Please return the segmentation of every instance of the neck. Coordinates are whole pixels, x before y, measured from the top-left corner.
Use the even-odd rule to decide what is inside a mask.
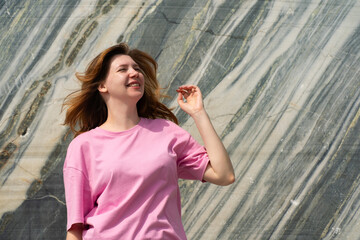
[[[140,118],[138,114],[136,106],[136,102],[134,105],[129,105],[121,103],[114,103],[108,102],[107,105],[108,111],[108,115],[107,119],[100,127],[106,130],[113,131],[124,131],[129,129],[137,125],[140,120]]]

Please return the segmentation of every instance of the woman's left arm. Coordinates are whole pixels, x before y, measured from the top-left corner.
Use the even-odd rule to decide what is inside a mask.
[[[177,89],[178,95],[177,101],[182,110],[189,114],[193,118],[201,136],[208,154],[210,161],[205,171],[203,179],[206,181],[219,185],[229,185],[235,181],[235,177],[233,167],[227,152],[224,146],[216,132],[205,109],[203,104],[201,91],[197,86],[191,85],[185,85],[187,86],[182,86]]]

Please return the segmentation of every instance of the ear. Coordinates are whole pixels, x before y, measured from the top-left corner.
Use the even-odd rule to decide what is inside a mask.
[[[98,87],[98,91],[101,93],[106,93],[107,92],[107,88],[105,84],[106,83],[100,83]]]

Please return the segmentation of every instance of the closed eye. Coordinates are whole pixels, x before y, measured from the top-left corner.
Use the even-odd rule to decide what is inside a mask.
[[[119,68],[117,71],[120,72],[125,72],[129,70],[129,67],[126,67],[124,64],[124,66]],[[138,65],[134,65],[133,67],[132,65],[132,69],[133,69],[138,72],[141,72],[142,74],[142,70]]]

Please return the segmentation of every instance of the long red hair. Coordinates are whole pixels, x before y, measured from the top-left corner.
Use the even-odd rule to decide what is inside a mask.
[[[128,55],[138,64],[144,74],[145,82],[144,96],[137,103],[138,116],[146,118],[153,119],[161,118],[170,120],[178,124],[176,116],[172,113],[170,109],[160,102],[161,98],[167,96],[160,93],[160,87],[156,77],[157,65],[156,61],[148,54],[137,49],[130,49],[126,43],[120,43],[120,44],[109,47],[94,58],[87,67],[84,73],[75,73],[76,77],[81,81],[81,89],[68,95],[64,100],[63,107],[67,108],[64,124],[69,126],[75,136],[99,126],[105,122],[108,114],[106,105],[98,90],[98,85],[104,81],[107,74],[112,56],[117,55]]]

